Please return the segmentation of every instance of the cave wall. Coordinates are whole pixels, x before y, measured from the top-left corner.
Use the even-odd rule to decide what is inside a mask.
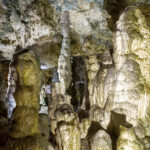
[[[149,22],[150,10],[150,0],[62,0],[5,0],[0,0],[0,59],[0,149],[5,150],[150,150],[150,61],[150,26]]]

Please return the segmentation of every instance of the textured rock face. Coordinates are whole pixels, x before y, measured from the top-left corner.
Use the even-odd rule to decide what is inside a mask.
[[[47,114],[40,114],[39,117],[39,126],[42,137],[43,135],[48,141],[49,137],[49,132],[50,134],[49,129],[49,118]]]
[[[76,7],[74,8],[75,9],[70,11],[70,16],[71,26],[72,32],[74,32],[78,34],[81,41],[80,41],[82,49],[82,53],[88,53],[90,54],[97,53],[101,50],[99,49],[109,49],[112,45],[111,41],[112,33],[108,27],[107,24],[107,19],[111,17],[106,13],[108,12],[103,9],[103,1],[98,1],[89,3],[88,1],[80,0],[79,0]]]
[[[148,124],[148,118],[146,117],[148,112],[149,94],[149,76],[150,70],[149,66],[150,62],[149,57],[149,28],[146,23],[145,18],[139,9],[135,7],[128,7],[125,11],[120,17],[119,21],[117,23],[117,31],[114,36],[114,53],[113,58],[115,64],[113,68],[111,58],[106,55],[102,56],[103,58],[107,57],[109,61],[105,64],[102,59],[102,68],[97,65],[98,60],[95,56],[95,59],[89,59],[89,70],[91,70],[89,73],[89,85],[90,103],[92,107],[91,112],[96,110],[93,105],[98,105],[102,109],[104,109],[104,116],[102,120],[97,118],[97,122],[101,121],[101,125],[105,128],[107,128],[110,121],[111,120],[110,111],[113,111],[117,113],[126,115],[126,121],[134,126],[145,125],[145,132],[148,136],[148,125],[146,128],[146,124]],[[100,115],[102,111],[99,111],[98,116]]]
[[[117,143],[117,150],[145,150],[143,143],[142,143],[135,133],[134,129],[132,128],[127,128],[123,126],[121,126],[120,136],[119,137]]]
[[[13,114],[14,122],[15,123],[13,128],[11,129],[12,131],[11,136],[15,138],[19,138],[24,137],[35,134],[39,132],[38,119],[39,99],[39,94],[42,82],[42,73],[39,64],[37,56],[34,53],[30,52],[28,53],[26,53],[18,57],[17,61],[15,65],[18,76],[18,80],[19,80],[17,84],[17,89],[14,96],[15,96],[16,104],[16,109],[15,109]],[[25,124],[28,124],[28,126],[25,126]]]
[[[10,143],[6,145],[6,149],[16,149],[14,150],[21,149],[35,149],[39,150],[41,149],[45,149],[48,144],[48,140],[44,142],[44,138],[40,136],[39,123],[39,118],[38,114],[39,106],[39,93],[40,91],[43,78],[42,77],[42,73],[39,65],[39,61],[36,55],[32,52],[27,52],[29,53],[22,54],[20,57],[19,55],[17,59],[14,63],[14,66],[18,75],[17,86],[17,88],[14,96],[15,98],[16,103],[16,107],[13,113],[13,119],[12,126],[10,130],[10,137],[14,139],[15,140],[9,140],[6,142]],[[18,144],[18,143],[22,143],[23,144]],[[40,143],[37,141],[41,141]],[[47,136],[46,139],[48,138]]]
[[[150,38],[149,34],[150,30],[146,23],[145,18],[142,14],[139,9],[132,7],[126,9],[126,12],[121,15],[117,25],[118,30],[115,35],[116,39],[115,44],[116,50],[115,48],[114,56],[116,72],[116,76],[117,80],[116,85],[115,84],[116,90],[114,96],[114,103],[115,103],[113,107],[116,109],[120,107],[126,116],[127,121],[135,126],[137,125],[139,120],[143,121],[142,126],[148,124],[148,120],[147,115],[149,111],[149,86],[150,66],[149,68],[150,63],[149,50],[150,45],[149,44]],[[148,126],[145,130],[147,136],[149,133]],[[122,106],[117,104],[121,103]],[[128,112],[130,114],[125,114]]]
[[[72,122],[65,124],[67,123],[63,123],[59,125],[58,131],[56,131],[57,136],[56,139],[57,137],[58,146],[60,150],[70,149],[71,150],[80,150],[80,134],[78,126],[78,123],[72,121]]]
[[[81,136],[80,134],[81,139],[85,139],[88,134],[88,131],[91,125],[91,121],[88,119],[86,118],[82,120],[80,124],[80,132]]]
[[[101,130],[97,131],[97,132],[91,140],[91,150],[112,150],[112,145],[110,137],[105,131]]]
[[[87,0],[70,0],[72,1],[64,0],[65,1],[55,0],[57,1],[52,0],[52,5],[56,8],[58,12],[64,9],[64,10],[68,10],[68,11],[70,15],[70,19],[71,27],[70,25],[71,31],[71,47],[73,55],[85,55],[90,54],[99,53],[101,49],[108,49],[113,46],[112,45],[112,33],[108,27],[107,24],[107,19],[110,18],[110,17],[105,9],[103,9],[103,0],[97,0],[93,1]]]
[[[9,136],[10,134],[10,136],[6,142],[6,143],[2,149],[19,150],[31,149],[32,150],[47,150],[48,148],[52,150],[53,146],[49,143],[48,138],[49,140],[49,119],[47,115],[48,114],[38,114],[39,110],[39,104],[40,100],[39,96],[43,80],[43,74],[39,64],[39,60],[36,54],[32,52],[28,52],[14,57],[16,57],[16,59],[13,63],[13,67],[17,69],[16,70],[18,77],[16,84],[17,82],[17,88],[14,96],[15,98],[16,103],[16,107],[13,113],[13,120],[11,126]]]
[[[62,15],[62,33],[63,37],[62,46],[60,54],[58,61],[58,68],[57,73],[58,71],[58,81],[54,80],[55,82],[53,83],[52,92],[52,97],[53,99],[50,105],[50,112],[51,120],[52,124],[54,124],[51,128],[51,132],[56,135],[56,141],[58,145],[58,149],[63,150],[69,149],[72,150],[80,150],[80,133],[78,125],[79,124],[78,119],[71,105],[71,97],[67,94],[67,90],[68,90],[71,83],[71,66],[70,45],[70,38],[69,17],[69,13],[65,10]]]
[[[58,61],[58,71],[57,69],[58,74],[58,78],[60,82],[59,86],[60,90],[59,92],[58,90],[58,94],[64,94],[68,91],[65,91],[69,88],[71,81],[71,60],[70,43],[70,30],[69,21],[70,23],[69,17],[69,13],[66,11],[65,11],[62,17],[62,33],[63,37],[62,46],[60,54]]]
[[[2,25],[0,31],[1,29],[1,33],[0,40],[1,40],[0,49],[3,53],[2,53],[4,57],[8,57],[8,59],[11,59],[13,54],[16,49],[17,46],[21,46],[22,48],[26,48],[29,46],[31,46],[36,43],[39,38],[42,38],[47,36],[49,37],[53,34],[52,31],[53,30],[50,26],[45,24],[42,18],[43,13],[51,13],[52,11],[51,7],[46,6],[48,2],[49,1],[43,1],[46,3],[39,2],[37,5],[33,0],[25,1],[20,0],[18,1],[4,1],[6,2],[0,1],[0,5],[2,9],[1,18],[1,23]],[[45,6],[47,12],[43,12],[43,11],[36,8],[40,7],[40,9],[44,9]],[[40,15],[37,14],[41,13],[40,14]]]
[[[113,0],[22,0],[0,0],[0,104],[0,149],[17,150],[117,150],[149,150],[150,148],[150,91],[150,26],[149,22],[150,10],[150,2],[145,0],[123,0],[121,1]]]

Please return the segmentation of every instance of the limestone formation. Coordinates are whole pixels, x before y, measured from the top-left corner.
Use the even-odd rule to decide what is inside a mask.
[[[90,144],[91,150],[112,150],[112,144],[110,136],[104,131],[102,130],[97,131],[96,133],[92,138]]]
[[[81,140],[81,150],[89,150],[89,142],[86,140]]]
[[[56,132],[56,136],[59,149],[62,150],[70,149],[71,150],[80,150],[80,134],[78,125],[78,121],[77,123],[75,119],[74,121],[73,121],[69,123],[60,123]]]
[[[58,71],[57,69],[58,75],[58,81],[53,82],[52,91],[52,101],[50,104],[50,109],[49,107],[52,125],[51,132],[56,135],[56,141],[58,145],[58,149],[61,150],[80,150],[80,139],[79,122],[77,116],[77,115],[74,111],[72,106],[71,105],[71,97],[68,95],[67,90],[69,89],[71,82],[71,71],[70,42],[70,34],[69,17],[69,13],[65,10],[62,15],[62,33],[63,37],[62,46],[60,54],[58,61]]]
[[[19,55],[17,61],[15,64],[16,69],[18,76],[17,88],[14,96],[15,98],[16,103],[16,107],[13,114],[14,122],[14,124],[11,130],[11,137],[18,138],[22,138],[31,135],[39,133],[38,119],[39,99],[39,94],[42,82],[42,73],[39,64],[37,56],[32,52],[30,52],[24,54],[20,56]]]
[[[17,75],[18,73],[17,88],[14,96],[16,103],[16,107],[13,113],[13,119],[12,126],[10,130],[10,137],[15,139],[6,141],[10,144],[6,145],[6,149],[14,150],[21,149],[45,149],[48,144],[48,141],[45,141],[45,146],[43,146],[44,144],[44,140],[45,140],[41,135],[40,137],[39,122],[39,118],[38,114],[39,106],[39,93],[40,91],[43,78],[42,77],[42,73],[39,65],[39,61],[36,55],[32,52],[29,52],[17,57],[17,59],[14,63],[14,67],[16,68]],[[37,144],[39,140],[42,143]],[[23,144],[18,144],[18,143],[22,143]],[[48,138],[47,136],[46,139]]]
[[[84,119],[83,118],[80,124],[80,135],[81,133],[80,138],[82,139],[86,139],[86,138],[88,134],[89,129],[91,125],[91,121],[87,118]]]
[[[111,62],[107,64],[103,63],[104,55],[102,61],[102,66],[96,68],[98,60],[97,58],[93,59],[95,61],[95,65],[87,65],[92,69],[88,72],[89,78],[89,90],[90,102],[91,106],[97,104],[104,113],[101,121],[101,125],[106,129],[111,121],[111,113],[112,111],[121,115],[125,115],[126,117],[125,121],[133,125],[134,127],[139,126],[143,127],[147,136],[149,133],[149,128],[148,124],[149,120],[146,116],[147,116],[149,109],[148,110],[149,96],[149,76],[150,70],[149,66],[150,62],[149,57],[149,28],[146,23],[145,18],[137,7],[128,7],[120,17],[117,23],[117,30],[114,37],[114,53],[113,57],[114,61],[114,68]],[[90,64],[91,60],[89,58],[89,64]],[[136,31],[136,36],[134,35]],[[100,121],[98,118],[98,122]]]
[[[47,0],[0,0],[0,150],[104,150],[150,150],[150,44],[150,0]]]
[[[1,23],[0,32],[1,30],[0,41],[1,41],[0,48],[1,51],[3,56],[9,59],[11,59],[13,55],[13,54],[18,48],[16,47],[26,48],[33,45],[37,43],[38,38],[43,38],[47,36],[46,40],[50,41],[50,37],[53,36],[53,30],[51,26],[47,25],[44,23],[45,21],[42,17],[43,15],[46,16],[45,12],[43,12],[43,10],[46,6],[47,13],[53,13],[52,9],[48,4],[47,6],[48,1],[45,3],[40,2],[35,4],[33,0],[25,1],[20,0],[18,1],[9,1],[5,0],[7,1],[0,1],[1,11],[2,9],[1,18]],[[42,43],[43,39],[39,41]],[[21,50],[20,48],[19,51]]]
[[[48,140],[49,138],[50,131],[48,130],[50,130],[49,125],[49,118],[47,114],[40,114],[39,117],[39,126],[40,134]]]
[[[149,129],[148,125],[149,120],[147,117],[149,110],[149,86],[150,66],[149,68],[150,63],[149,50],[150,44],[149,46],[150,38],[149,33],[150,31],[145,19],[141,12],[138,8],[134,7],[128,7],[125,11],[120,17],[119,21],[117,23],[117,28],[118,30],[115,35],[115,46],[114,57],[116,72],[116,78],[117,80],[115,86],[113,102],[114,104],[112,108],[121,113],[125,114],[127,122],[128,122],[135,126],[140,123],[145,128],[145,133],[149,136]]]
[[[126,149],[133,150],[145,150],[144,145],[136,135],[134,129],[132,128],[128,128],[124,126],[121,126],[120,129],[120,135],[117,142],[117,150],[128,150]]]

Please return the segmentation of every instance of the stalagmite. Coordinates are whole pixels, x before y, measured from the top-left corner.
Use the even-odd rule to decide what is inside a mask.
[[[117,23],[117,28],[118,30],[115,35],[115,46],[114,57],[116,73],[116,83],[113,85],[115,86],[112,109],[119,113],[126,114],[126,121],[130,123],[134,126],[144,126],[145,134],[149,136],[150,132],[149,119],[148,120],[149,108],[149,103],[150,97],[149,93],[150,65],[149,49],[150,47],[150,30],[146,22],[145,18],[141,12],[137,7],[128,7],[125,11],[120,17],[119,21]]]
[[[18,79],[19,81],[17,85],[17,89],[14,96],[15,96],[16,104],[16,108],[14,111],[13,117],[14,119],[14,124],[16,121],[16,123],[12,129],[11,132],[11,136],[15,138],[25,137],[31,135],[38,133],[38,119],[39,99],[39,95],[38,95],[40,91],[42,80],[42,75],[37,57],[34,53],[28,52],[30,53],[26,53],[23,55],[19,56],[17,61],[15,65],[18,76]],[[24,117],[26,117],[25,121],[27,121],[28,126],[25,126],[24,123]]]
[[[32,52],[29,52],[22,55],[18,56],[17,60],[15,61],[13,65],[16,69],[17,75],[18,73],[17,87],[16,91],[14,95],[16,103],[16,107],[13,113],[13,119],[12,126],[10,130],[10,137],[14,139],[13,141],[11,140],[8,141],[9,144],[7,145],[6,149],[15,150],[20,149],[24,150],[25,149],[38,149],[36,150],[42,149],[40,148],[45,149],[46,145],[48,145],[48,141],[43,147],[43,140],[41,136],[40,138],[39,121],[38,111],[39,109],[39,94],[41,87],[42,81],[43,79],[41,70],[39,65],[39,61],[36,55]],[[19,144],[17,143],[23,142],[24,140],[24,144]],[[37,143],[39,139],[40,141],[41,139],[41,143]]]
[[[58,76],[58,81],[52,83],[52,101],[50,104],[50,109],[49,107],[51,119],[51,124],[55,124],[55,126],[52,125],[51,127],[52,132],[56,135],[56,141],[58,145],[59,150],[80,150],[80,136],[78,119],[77,115],[74,111],[72,106],[71,105],[71,98],[68,94],[67,91],[69,90],[71,83],[71,78],[72,74],[71,69],[71,63],[70,42],[70,28],[69,13],[65,10],[62,15],[62,33],[63,37],[62,46],[60,54],[58,61],[58,70],[57,68]]]
[[[104,131],[102,130],[97,131],[96,133],[92,138],[90,143],[91,147],[91,150],[112,150],[112,144],[110,136]]]
[[[120,135],[117,141],[117,150],[145,150],[143,143],[142,143],[135,133],[134,129],[133,128],[129,128],[124,126],[121,126],[120,129]]]

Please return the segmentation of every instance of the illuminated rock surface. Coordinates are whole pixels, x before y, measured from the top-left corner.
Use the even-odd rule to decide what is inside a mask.
[[[91,140],[90,146],[91,144],[91,150],[112,150],[112,145],[110,137],[105,131],[101,130],[97,131],[97,132]]]
[[[132,128],[127,128],[123,126],[121,126],[120,129],[120,135],[117,142],[117,150],[128,150],[126,149],[131,150],[145,150],[144,145],[140,140],[135,133],[134,129]]]
[[[126,115],[127,122],[133,124],[133,126],[137,126],[140,120],[140,125],[145,127],[144,128],[146,135],[149,135],[149,128],[147,125],[149,124],[149,120],[147,116],[149,111],[149,87],[150,80],[149,82],[150,70],[150,59],[149,55],[150,39],[149,33],[150,33],[149,27],[147,26],[145,18],[142,14],[139,9],[132,7],[126,9],[126,12],[121,15],[119,20],[117,24],[118,31],[115,35],[116,39],[115,44],[116,50],[114,54],[114,58],[116,66],[117,74],[116,93],[114,96],[114,100],[116,107],[120,102],[125,105],[119,106]],[[122,44],[118,41],[124,41]]]
[[[150,150],[150,61],[150,2],[146,0],[64,0],[0,0],[0,150],[104,150]]]

